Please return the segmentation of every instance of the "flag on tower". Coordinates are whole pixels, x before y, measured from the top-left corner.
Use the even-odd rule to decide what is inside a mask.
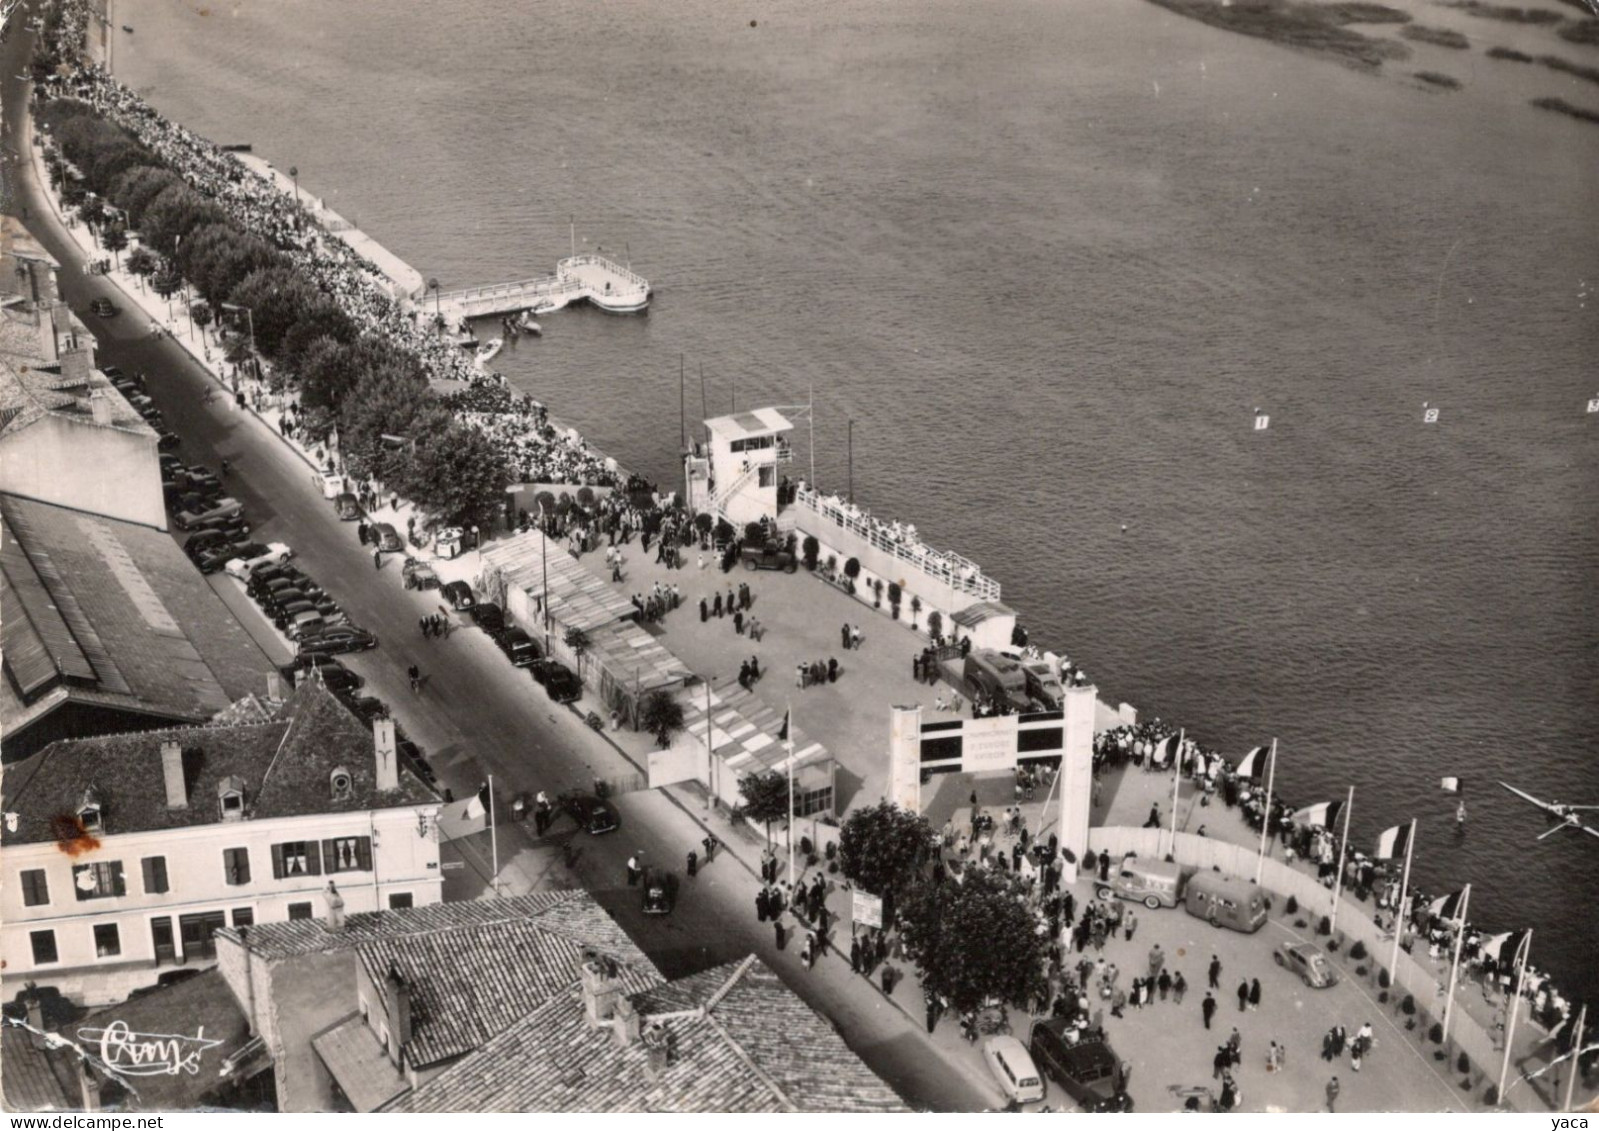
[[[1481,947],[1481,953],[1499,963],[1506,961],[1515,962],[1527,933],[1523,930],[1509,932],[1493,936],[1484,942]]]
[[[1296,812],[1292,818],[1295,823],[1316,827],[1330,828],[1334,826],[1346,803],[1342,799],[1306,807]]]
[[[1270,745],[1255,747],[1246,754],[1239,764],[1236,771],[1238,777],[1244,779],[1255,782],[1261,781],[1265,776],[1270,753]]]
[[[1447,922],[1453,922],[1459,918],[1464,899],[1464,889],[1433,900],[1428,906],[1429,913],[1434,917]]]
[[[1381,860],[1403,858],[1406,854],[1410,833],[1410,823],[1389,828],[1378,836],[1374,851],[1374,857]]]
[[[1454,776],[1441,778],[1440,787],[1444,792],[1457,794],[1463,791],[1462,779]]]

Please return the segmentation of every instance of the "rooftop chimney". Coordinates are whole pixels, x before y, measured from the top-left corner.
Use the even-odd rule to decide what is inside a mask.
[[[627,1047],[639,1041],[642,1020],[629,999],[621,996],[616,1002],[612,1024],[615,1041],[618,1047]]]
[[[384,980],[383,989],[392,1045],[391,1055],[396,1063],[400,1063],[406,1044],[412,1039],[409,985],[392,960],[389,970]]]
[[[267,696],[269,700],[281,702],[284,698],[282,677],[279,672],[273,671],[267,675]]]
[[[653,1023],[649,1031],[642,1036],[647,1053],[647,1074],[652,1081],[657,1081],[670,1063],[670,1034],[660,1023]]]
[[[330,880],[327,887],[327,930],[334,932],[342,932],[346,925],[345,900],[338,892],[334,882]]]
[[[587,956],[582,965],[582,984],[584,1005],[589,1027],[595,1028],[612,1023],[620,996],[620,991],[617,983],[618,971],[615,961],[601,955]]]
[[[167,799],[167,808],[172,809],[184,809],[188,808],[187,785],[184,771],[182,747],[179,743],[171,741],[161,743],[161,759]]]
[[[83,1112],[90,1113],[100,1111],[102,1107],[100,1085],[88,1061],[81,1061],[78,1070],[80,1092],[80,1100]]]
[[[102,391],[97,390],[90,394],[89,403],[94,423],[103,426],[110,426],[113,422],[113,405],[109,397]]]
[[[30,1032],[30,1042],[35,1049],[42,1049],[48,1046],[42,1001],[37,992],[30,987],[30,991],[24,999],[27,1013],[27,1022]]]
[[[392,718],[378,717],[373,727],[376,770],[376,787],[381,792],[393,791],[399,788],[395,724]]]
[[[61,351],[59,359],[62,377],[77,383],[87,384],[92,368],[91,350],[82,346],[75,346]]]

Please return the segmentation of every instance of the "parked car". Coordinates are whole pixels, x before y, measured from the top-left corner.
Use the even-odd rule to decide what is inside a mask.
[[[558,703],[568,703],[578,701],[582,696],[582,683],[578,676],[559,662],[547,660],[544,665],[542,682],[550,699]]]
[[[182,468],[175,480],[197,491],[221,493],[222,487],[219,477],[208,468],[200,465],[191,465]]]
[[[475,598],[471,588],[467,582],[457,580],[444,585],[441,592],[452,608],[457,611],[464,611],[472,609],[475,604]]]
[[[1142,903],[1150,909],[1175,908],[1181,899],[1185,876],[1184,870],[1178,864],[1127,857],[1112,872],[1107,880],[1097,884],[1098,898],[1108,901],[1119,898]]]
[[[1189,914],[1205,919],[1213,926],[1225,927],[1245,933],[1252,933],[1263,926],[1267,917],[1264,894],[1260,888],[1247,880],[1208,872],[1200,872],[1190,878],[1183,893],[1183,903]]]
[[[407,738],[397,738],[396,747],[403,763],[409,766],[414,774],[430,786],[436,784],[437,776],[431,765],[416,744]]]
[[[1021,661],[1028,696],[1049,710],[1061,710],[1064,705],[1065,690],[1061,682],[1055,675],[1048,661],[1041,659]]]
[[[124,376],[119,367],[112,365],[100,367],[100,372],[108,379],[114,382]]]
[[[1009,1099],[1018,1103],[1036,1102],[1045,1098],[1046,1089],[1038,1070],[1025,1046],[1015,1036],[998,1035],[987,1038],[983,1048],[984,1058],[994,1078]]]
[[[173,523],[181,530],[188,530],[209,519],[230,517],[240,514],[243,508],[237,500],[229,496],[223,496],[206,509],[200,510],[181,510],[173,516]]]
[[[357,521],[362,517],[363,513],[356,495],[347,492],[339,494],[334,501],[334,505],[337,516],[341,521]]]
[[[297,639],[314,633],[298,627],[302,616],[313,616],[315,626],[322,626],[324,623],[314,604],[300,595],[295,599],[286,601],[279,604],[273,612],[274,626],[290,635],[290,639]]]
[[[179,473],[185,468],[182,462],[176,455],[166,452],[158,454],[158,462],[163,483],[175,482]]]
[[[345,693],[338,696],[343,703],[355,714],[370,726],[375,718],[387,716],[388,710],[383,701],[375,697]]]
[[[160,431],[158,435],[158,441],[157,446],[159,451],[165,452],[177,448],[181,442],[180,438],[176,434],[169,431]]]
[[[769,542],[762,546],[743,546],[740,555],[747,570],[779,570],[792,574],[797,569],[796,556],[783,547],[783,543]]]
[[[980,649],[969,654],[964,661],[963,677],[977,693],[995,702],[1006,703],[1018,710],[1028,710],[1032,706],[1027,691],[1027,684],[1022,665],[1014,659],[994,650]]]
[[[326,628],[321,634],[300,640],[297,648],[301,655],[332,655],[372,649],[378,647],[378,639],[376,635],[351,625],[333,625]]]
[[[377,549],[382,552],[403,552],[404,544],[394,527],[388,523],[378,523],[371,527],[377,538]]]
[[[504,613],[500,606],[490,601],[474,604],[469,611],[474,623],[495,639],[505,631]]]
[[[678,880],[676,874],[659,868],[645,867],[641,883],[642,907],[643,913],[647,915],[657,915],[668,914],[673,910],[677,893]]]
[[[251,556],[239,556],[228,562],[225,567],[228,574],[242,580],[248,578],[255,569],[263,565],[280,563],[287,560],[293,556],[293,550],[286,544],[278,542],[268,543],[264,549]]]
[[[1046,1077],[1062,1087],[1085,1112],[1131,1111],[1131,1102],[1127,1095],[1120,1061],[1100,1030],[1095,1028],[1079,1035],[1066,1017],[1035,1020],[1029,1035],[1029,1052],[1035,1064]]]
[[[515,666],[522,667],[530,666],[540,658],[540,647],[519,627],[508,628],[499,638],[497,642],[502,650]]]
[[[246,582],[247,593],[251,598],[259,601],[261,594],[268,592],[273,583],[283,581],[298,583],[303,579],[303,574],[296,567],[287,564],[267,565],[251,573]]]
[[[90,302],[90,311],[97,316],[103,318],[115,317],[119,312],[119,308],[107,297],[97,297]]]
[[[1338,983],[1340,977],[1321,950],[1312,944],[1305,942],[1282,941],[1273,954],[1274,962],[1280,967],[1284,967],[1299,976],[1306,986],[1313,988],[1328,988]]]
[[[241,512],[205,519],[195,524],[192,529],[196,531],[209,530],[221,531],[237,542],[246,540],[252,527]]]
[[[364,686],[364,678],[335,662],[317,669],[325,686],[334,693],[353,693]]]
[[[601,835],[619,829],[620,819],[617,810],[609,801],[587,793],[574,792],[561,795],[559,801],[561,810],[573,819],[581,829],[593,835]]]
[[[330,671],[349,672],[334,655],[299,655],[288,664],[278,666],[279,673],[285,680],[297,683],[311,668],[320,668],[325,678]],[[363,681],[357,685],[362,686]]]
[[[200,547],[190,557],[203,574],[209,574],[225,568],[231,562],[239,558],[264,552],[266,547],[259,543],[231,541],[225,533],[204,530],[204,534],[217,534],[216,540]]]

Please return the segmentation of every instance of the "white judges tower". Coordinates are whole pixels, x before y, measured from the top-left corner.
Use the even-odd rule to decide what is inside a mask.
[[[775,521],[779,512],[778,485],[782,474],[778,468],[793,461],[793,450],[786,436],[794,425],[775,408],[765,407],[706,420],[708,442],[685,457],[685,479],[688,507],[693,512],[707,512],[726,519],[738,530],[764,516]]]

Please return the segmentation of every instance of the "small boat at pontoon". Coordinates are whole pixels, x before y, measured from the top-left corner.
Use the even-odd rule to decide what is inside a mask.
[[[478,365],[482,366],[493,360],[504,347],[504,338],[493,338],[479,346],[476,351],[476,361]]]
[[[541,336],[542,329],[539,323],[535,321],[531,310],[524,310],[517,324],[520,329],[534,336]]]

